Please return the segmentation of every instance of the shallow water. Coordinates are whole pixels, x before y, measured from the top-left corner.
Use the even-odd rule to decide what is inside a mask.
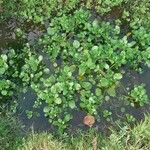
[[[138,107],[138,108],[128,105],[127,106],[121,98],[124,93],[125,95],[124,88],[134,86],[132,85],[144,83],[146,84],[146,89],[149,96],[150,98],[150,79],[149,77],[150,73],[150,69],[146,68],[145,68],[143,73],[139,74],[131,70],[125,73],[124,77],[121,83],[122,85],[117,91],[117,96],[118,97],[112,98],[107,102],[103,103],[99,108],[99,116],[98,120],[94,126],[103,132],[107,132],[109,127],[114,125],[114,122],[118,120],[119,119],[123,121],[125,121],[125,114],[126,113],[133,115],[138,121],[139,121],[144,118],[144,114],[149,112],[150,114],[150,109],[149,105],[145,105],[144,107]],[[37,131],[46,131],[50,130],[51,131],[55,131],[55,128],[48,123],[48,119],[45,118],[43,113],[42,111],[42,107],[36,111],[40,113],[40,117],[38,117],[34,116],[32,119],[28,119],[25,111],[28,109],[28,110],[32,109],[33,104],[36,99],[36,95],[34,93],[30,88],[25,94],[20,94],[19,97],[20,107],[17,113],[21,121],[26,125],[27,129],[33,126],[34,130]],[[73,132],[80,128],[84,130],[89,129],[83,123],[83,119],[86,115],[87,114],[83,111],[75,111],[71,114],[74,116],[72,121],[70,123],[69,132]],[[111,121],[106,121],[106,119],[102,116],[102,112],[101,111],[105,109],[109,109],[112,113]],[[124,107],[125,108],[125,113],[124,113],[120,112],[122,107]]]
[[[138,120],[139,120],[143,119],[144,115],[144,113],[150,113],[150,108],[148,104],[144,107],[140,107],[136,108],[129,105],[126,105],[122,99],[121,100],[122,95],[126,93],[124,89],[128,87],[133,87],[133,85],[138,84],[145,83],[146,85],[146,89],[149,96],[150,98],[150,69],[144,67],[144,72],[141,74],[127,68],[124,68],[125,72],[124,77],[121,82],[121,86],[117,89],[117,97],[113,98],[112,98],[107,102],[103,103],[101,107],[99,107],[99,117],[94,127],[98,128],[101,131],[107,131],[109,127],[113,125],[114,122],[118,119],[125,120],[125,113],[121,113],[120,109],[123,107],[125,108],[125,112],[131,114]],[[26,114],[26,110],[32,110],[32,107],[36,99],[36,95],[33,90],[29,88],[27,92],[25,94],[21,93],[18,97],[19,106],[17,110],[17,115],[23,124],[25,125],[27,130],[31,127],[33,127],[35,131],[55,131],[55,128],[51,125],[50,125],[48,121],[49,120],[44,117],[43,109],[42,107],[36,111],[40,113],[40,117],[34,116],[30,119],[28,119]],[[2,24],[1,22],[0,25],[0,50],[6,49],[6,48],[15,44],[18,44],[17,39],[15,33],[15,29],[17,28],[18,24],[15,20],[11,20]],[[73,111],[72,113],[74,117],[73,118],[73,119],[70,123],[69,132],[73,132],[80,128],[84,130],[88,128],[83,124],[83,119],[86,114],[84,111]],[[32,28],[28,30],[27,34],[28,40],[32,45],[38,37],[42,35],[42,31],[37,28],[33,26]],[[107,120],[102,117],[102,110],[106,109],[111,110],[112,114],[111,121],[105,121]],[[47,66],[51,66],[51,65],[47,56],[46,54],[44,57],[44,61]],[[107,19],[108,19],[112,16],[109,16],[109,14]]]
[[[39,117],[33,115],[32,119],[28,119],[26,112],[26,110],[32,110],[32,106],[33,106],[35,99],[36,101],[36,96],[34,92],[33,93],[32,89],[29,89],[25,94],[23,93],[18,96],[18,98],[19,106],[17,111],[17,115],[21,121],[26,127],[27,130],[32,127],[33,127],[35,131],[44,131],[53,130],[53,127],[49,124],[48,120],[44,117],[43,109],[42,107],[36,111],[40,113],[40,117]]]

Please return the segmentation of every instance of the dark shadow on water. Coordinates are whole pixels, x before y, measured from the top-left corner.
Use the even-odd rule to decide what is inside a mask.
[[[26,110],[30,110],[29,111],[33,110],[33,106],[36,99],[37,98],[35,94],[32,90],[33,89],[29,89],[26,93],[23,93],[19,95],[18,100],[19,106],[17,111],[17,115],[22,123],[27,127],[25,127],[27,130],[33,127],[34,130],[38,132],[41,131],[49,131],[49,130],[53,131],[54,129],[50,124],[44,115],[43,111],[43,107],[42,106],[38,109],[35,111],[41,116],[37,116],[33,114],[33,116],[30,120],[27,116]]]

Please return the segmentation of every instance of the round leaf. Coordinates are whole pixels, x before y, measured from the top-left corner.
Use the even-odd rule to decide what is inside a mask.
[[[76,106],[74,101],[70,101],[69,103],[69,107],[72,109],[74,109]]]
[[[115,73],[114,75],[114,79],[117,80],[123,79],[122,78],[122,74],[120,73]]]
[[[62,102],[63,101],[59,98],[56,98],[55,101],[56,104],[61,104]]]
[[[106,87],[109,85],[109,81],[105,78],[102,78],[101,81],[101,86]]]
[[[79,48],[80,46],[80,45],[79,41],[75,40],[74,39],[73,45],[75,48]]]

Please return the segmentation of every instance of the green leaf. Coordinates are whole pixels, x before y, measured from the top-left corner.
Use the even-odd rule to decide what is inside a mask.
[[[86,89],[86,90],[90,90],[92,88],[92,84],[89,82],[82,82],[82,87]]]
[[[116,93],[115,86],[110,87],[107,91],[107,92],[109,95],[110,96],[115,97],[116,95]]]
[[[81,85],[77,83],[76,85],[75,83],[75,88],[76,90],[80,90],[81,86]]]
[[[2,54],[1,56],[4,61],[8,60],[7,59],[7,55],[6,54]]]
[[[74,109],[76,106],[74,101],[72,100],[73,101],[69,101],[69,107],[72,109]]]
[[[54,35],[55,32],[53,28],[49,27],[47,29],[47,33],[50,35]]]
[[[92,48],[93,52],[94,50],[98,50],[98,46],[93,46]]]
[[[41,55],[38,57],[39,61],[42,61],[43,60],[43,56]]]
[[[26,110],[26,112],[28,119],[31,119],[33,116],[33,112],[28,110]]]
[[[5,73],[5,68],[0,68],[0,73],[1,75]]]
[[[46,106],[47,107],[44,107],[43,111],[44,113],[48,113],[50,111],[50,107]]]
[[[87,68],[85,64],[81,64],[79,67],[79,75],[84,75],[86,71]]]
[[[122,78],[122,74],[120,73],[115,73],[114,75],[114,79],[117,80],[123,79]]]
[[[7,95],[7,91],[6,90],[2,90],[1,93],[2,95],[6,96]]]
[[[97,28],[98,26],[98,21],[99,20],[95,19],[92,24],[93,26],[93,27]]]
[[[65,118],[64,118],[66,122],[70,121],[72,118],[70,114],[65,115]]]
[[[51,71],[47,68],[46,67],[43,71],[47,74],[51,73],[49,72]]]
[[[59,98],[56,98],[55,101],[56,104],[61,104],[62,102],[63,101]]]
[[[104,78],[103,78],[100,80],[101,86],[106,87],[110,84],[109,83],[108,79]]]
[[[105,97],[105,101],[109,101],[110,99],[110,98],[107,94]]]
[[[102,94],[102,92],[100,88],[97,88],[95,92],[96,94],[96,96],[101,96]]]
[[[87,62],[86,63],[87,67],[91,68],[89,69],[94,69],[95,66],[94,63],[93,63],[91,58],[88,58]]]
[[[105,65],[104,63],[104,68],[108,70],[109,69],[109,65],[106,63]]]
[[[125,112],[125,108],[123,107],[121,107],[121,112],[124,113]]]
[[[79,48],[80,46],[80,45],[79,41],[75,40],[74,39],[73,45],[75,48]]]

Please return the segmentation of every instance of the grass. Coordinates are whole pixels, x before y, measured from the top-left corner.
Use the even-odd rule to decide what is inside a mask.
[[[149,150],[150,148],[150,115],[149,117],[145,117],[145,120],[137,125],[133,128],[127,127],[129,126],[124,126],[123,128],[118,131],[116,131],[112,130],[110,136],[108,137],[101,135],[93,130],[91,130],[88,132],[84,133],[82,132],[78,133],[78,136],[66,138],[62,141],[62,140],[55,139],[51,134],[47,133],[39,133],[41,134],[32,133],[27,139],[23,139],[23,143],[19,148],[19,150]]]
[[[97,149],[97,141],[99,137],[97,136],[99,135],[95,135],[95,132],[91,131],[93,132],[88,132],[84,135],[83,133],[77,134],[79,135],[75,138],[76,137],[66,138],[63,140],[61,139],[57,140],[51,134],[47,133],[42,133],[38,134],[36,133],[32,133],[27,139],[23,139],[23,143],[19,148],[18,150],[93,150],[94,144]],[[94,150],[96,150],[95,148]]]
[[[112,129],[110,134],[109,136],[103,135],[93,129],[91,129],[87,132],[79,132],[74,135],[66,137],[55,137],[50,133],[42,132],[44,133],[36,133],[32,132],[28,135],[26,137],[22,137],[22,127],[19,121],[13,116],[9,113],[7,112],[5,113],[0,113],[0,150],[149,150],[150,148],[150,115],[146,116],[144,120],[136,125],[132,128],[127,125],[116,129]]]
[[[22,140],[21,141],[22,137],[22,127],[19,121],[13,116],[9,113],[5,112],[7,113],[1,113],[1,110],[0,113],[0,150],[16,150],[16,149]]]
[[[31,134],[27,139],[23,139],[23,144],[17,149],[20,150],[65,150],[64,147],[65,146],[61,143],[63,142],[58,142],[58,141],[54,139],[52,135],[47,133],[42,133],[40,134]]]
[[[114,131],[112,131],[112,133],[109,138],[105,138],[104,143],[103,149],[105,150],[109,149],[116,150],[146,150],[150,149],[150,116],[149,117],[145,117],[145,120],[137,125],[132,129],[127,126],[126,126],[119,131],[120,132]]]

